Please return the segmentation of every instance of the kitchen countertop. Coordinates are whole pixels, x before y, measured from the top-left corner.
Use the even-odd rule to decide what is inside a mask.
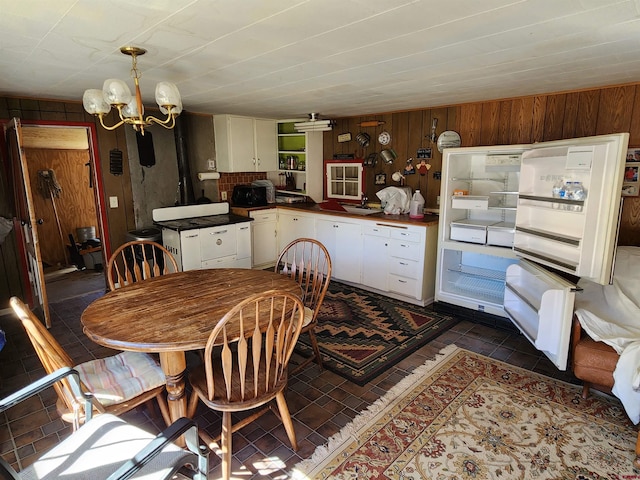
[[[303,203],[283,204],[279,203],[260,207],[242,207],[230,206],[231,210],[234,214],[248,216],[251,211],[261,210],[275,208],[287,210],[317,213],[334,216],[342,216],[350,218],[378,221],[383,221],[389,223],[398,223],[415,225],[430,226],[437,225],[439,218],[438,214],[426,213],[423,219],[411,219],[408,214],[392,215],[388,215],[383,212],[367,215],[362,215],[345,212],[339,212],[331,210],[324,210],[320,208],[319,204],[313,203]]]

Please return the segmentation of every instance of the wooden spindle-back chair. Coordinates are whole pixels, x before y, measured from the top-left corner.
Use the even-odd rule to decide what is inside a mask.
[[[299,238],[288,244],[280,254],[275,266],[276,273],[282,273],[297,281],[302,287],[302,298],[305,308],[305,318],[302,333],[308,333],[314,354],[292,370],[292,374],[298,373],[310,363],[315,360],[322,369],[322,359],[315,332],[319,310],[328,288],[330,282],[332,266],[331,260],[328,252],[322,243],[316,240],[308,238]]]
[[[111,256],[107,265],[107,280],[110,290],[150,278],[178,271],[178,265],[172,254],[163,246],[155,242],[147,240],[134,240],[126,243],[118,247]]]
[[[293,449],[298,449],[295,433],[284,394],[288,378],[288,363],[301,330],[304,317],[304,306],[297,296],[283,291],[272,290],[249,297],[233,308],[217,323],[209,337],[204,354],[204,363],[190,372],[189,377],[193,390],[188,409],[189,417],[194,414],[199,400],[213,410],[222,412],[222,431],[220,436],[222,453],[222,473],[225,480],[230,478],[232,447],[232,433],[247,425],[269,410],[272,400],[276,400],[278,414],[282,421]],[[254,410],[263,407],[233,425],[231,416],[232,412]],[[200,436],[210,445],[217,440],[200,429]]]
[[[11,297],[10,305],[20,320],[47,374],[50,374],[64,367],[74,368],[80,372],[84,390],[93,394],[93,405],[97,413],[108,413],[119,415],[132,409],[143,403],[156,399],[164,419],[169,425],[170,419],[168,408],[164,397],[165,387],[164,373],[151,357],[146,354],[138,352],[124,352],[112,357],[76,364],[60,344],[26,305],[16,297]],[[58,396],[57,410],[63,420],[74,424],[75,429],[83,420],[79,409],[81,405],[65,379],[53,385]],[[141,391],[131,398],[126,398],[131,392],[131,387]],[[93,384],[101,386],[93,389]]]

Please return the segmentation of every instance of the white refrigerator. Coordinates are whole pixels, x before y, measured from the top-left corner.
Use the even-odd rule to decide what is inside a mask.
[[[621,209],[621,191],[629,135],[624,133],[524,145],[445,149],[443,162],[435,300],[507,318],[561,370],[566,370],[575,295],[580,292],[575,283],[581,277],[604,285],[611,281]],[[560,181],[565,184],[579,182],[587,195],[582,199],[559,198],[552,192]]]

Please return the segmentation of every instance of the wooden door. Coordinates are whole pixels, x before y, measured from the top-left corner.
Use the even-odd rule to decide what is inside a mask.
[[[38,220],[35,214],[28,164],[22,143],[22,128],[19,119],[14,118],[8,126],[6,134],[10,160],[15,199],[16,213],[14,220],[14,228],[21,231],[22,249],[24,253],[28,280],[27,302],[32,309],[41,308],[44,316],[45,325],[49,328],[51,324],[44,280],[44,273],[39,245],[39,241],[37,228]]]

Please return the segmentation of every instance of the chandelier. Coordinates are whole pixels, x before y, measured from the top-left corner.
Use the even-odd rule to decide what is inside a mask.
[[[104,82],[103,89],[87,89],[83,95],[83,106],[88,113],[98,117],[102,126],[108,130],[113,130],[126,123],[130,125],[144,136],[144,129],[155,123],[171,130],[175,125],[175,118],[182,112],[182,103],[180,94],[175,84],[168,82],[159,82],[156,87],[155,98],[161,112],[166,115],[164,121],[152,116],[144,117],[144,109],[139,84],[140,73],[137,68],[137,57],[146,53],[146,49],[130,46],[120,48],[121,53],[131,56],[132,60],[131,76],[135,85],[135,95],[132,95],[130,89],[124,81],[117,79],[109,79]],[[104,117],[113,107],[117,109],[120,121],[112,126],[105,125]]]

